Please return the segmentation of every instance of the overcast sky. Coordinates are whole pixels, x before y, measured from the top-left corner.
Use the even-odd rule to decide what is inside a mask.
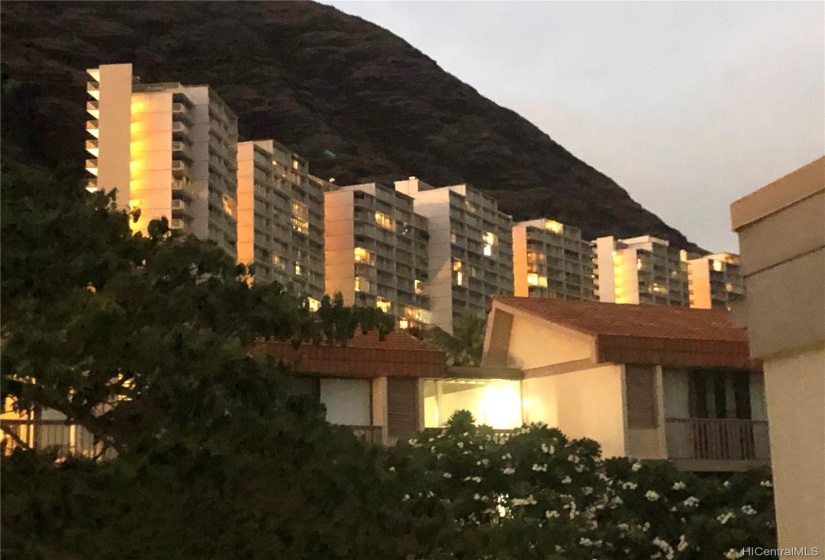
[[[712,251],[738,251],[736,236],[730,232],[729,203],[825,154],[825,2],[481,2],[323,1],[392,31],[436,61],[442,67],[490,99],[521,114],[578,157],[604,173],[630,192],[631,196],[701,246]]]

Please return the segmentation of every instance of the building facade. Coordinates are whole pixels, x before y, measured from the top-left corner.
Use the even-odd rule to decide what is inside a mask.
[[[733,303],[744,296],[744,282],[740,271],[739,256],[731,253],[718,253],[687,260],[690,288],[690,306],[694,308],[722,308],[730,310]]]
[[[747,293],[735,310],[748,326],[751,353],[763,362],[769,419],[779,548],[787,550],[793,547],[818,547],[820,552],[825,550],[825,378],[825,185],[825,156],[731,204],[731,223],[739,238],[741,262]]]
[[[386,185],[371,183],[342,187],[325,193],[325,231],[326,291],[331,294],[341,292],[345,304],[375,306],[397,317],[400,328],[420,327],[431,322],[429,298],[426,294],[429,274],[427,219],[415,213],[412,198]]]
[[[690,301],[688,271],[685,253],[669,245],[668,241],[649,236],[642,236],[634,238],[621,240],[610,237],[603,237],[596,240],[596,249],[598,273],[598,289],[600,301],[607,302],[639,304],[644,303],[689,307]]]
[[[451,334],[454,323],[464,312],[485,318],[490,296],[501,294],[512,294],[514,289],[512,239],[512,217],[498,210],[496,200],[466,185],[458,185],[435,188],[414,177],[395,183],[395,189],[413,198],[415,212],[427,218],[429,235],[428,250],[429,260],[428,289],[433,323]]]
[[[517,223],[512,229],[515,296],[554,297],[565,299],[575,299],[592,300],[596,298],[594,281],[595,277],[595,266],[591,242],[582,239],[580,229],[547,219],[539,219]]]
[[[119,208],[140,209],[140,219],[131,226],[137,231],[145,231],[151,220],[166,217],[171,228],[214,241],[233,258],[237,258],[237,202],[236,197],[237,117],[209,86],[186,86],[178,83],[138,84],[133,77],[131,64],[115,64],[88,70],[91,79],[86,87],[89,94],[86,149],[92,157],[86,160],[86,168],[92,177],[88,185],[89,190],[117,190],[116,201]]]
[[[241,263],[255,265],[255,280],[265,282],[276,281],[300,294],[309,296],[315,303],[324,295],[324,219],[323,186],[310,180],[307,161],[276,141],[271,139],[239,143],[238,149],[238,258]]]

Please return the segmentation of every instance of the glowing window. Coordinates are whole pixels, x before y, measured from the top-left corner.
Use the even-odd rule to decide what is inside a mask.
[[[414,288],[415,294],[419,295],[423,294],[424,290],[423,283],[421,280],[416,279],[414,282]]]
[[[319,310],[320,308],[321,302],[313,298],[308,298],[308,307],[311,312],[315,312]]]
[[[454,261],[453,262],[453,271],[457,271],[455,272],[461,271],[462,267],[462,265],[461,261],[456,260]]]
[[[497,242],[497,236],[494,234],[490,232],[485,232],[482,237],[482,239],[486,245],[487,245],[491,246],[496,244]]]
[[[563,224],[552,220],[545,220],[545,229],[553,232],[559,234],[563,233]]]
[[[483,250],[483,254],[486,256],[492,256],[492,246],[490,245],[484,245]]]
[[[456,281],[459,286],[463,285],[463,276],[462,272],[458,271],[456,275]]]
[[[712,263],[713,270],[718,271],[720,272],[724,270],[724,266],[723,262],[715,260],[713,260]]]
[[[375,222],[384,229],[393,230],[395,229],[395,225],[394,220],[385,214],[376,211],[375,216]]]
[[[301,263],[295,262],[294,266],[295,274],[299,276],[302,275],[302,268],[300,264]]]
[[[399,320],[399,328],[402,329],[408,329],[410,325],[409,321],[406,319],[403,319]]]
[[[382,298],[377,298],[376,306],[384,312],[386,313],[390,313],[391,311],[391,302],[388,301]]]
[[[357,246],[354,250],[354,261],[359,262],[370,264],[373,262],[372,255],[365,249]]]

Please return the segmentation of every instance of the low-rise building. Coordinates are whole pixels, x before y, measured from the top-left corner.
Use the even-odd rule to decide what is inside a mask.
[[[86,188],[108,192],[117,188],[116,203],[120,209],[140,209],[140,219],[132,224],[133,229],[145,232],[150,220],[166,217],[171,228],[214,241],[236,259],[237,221],[236,180],[237,117],[211,88],[205,85],[189,86],[176,83],[141,84],[132,76],[132,64],[112,64],[89,69],[87,112],[90,117],[86,124],[87,134],[86,149],[91,157],[85,163],[91,178]]]
[[[794,547],[825,550],[825,191],[825,161],[823,157],[733,203],[731,207],[732,225],[739,237],[742,272],[745,280],[746,296],[735,308],[749,328],[751,353],[764,362],[770,430],[779,548],[788,550]]]
[[[722,308],[730,310],[733,303],[742,298],[744,293],[744,282],[741,274],[738,255],[726,252],[693,258],[688,260],[688,267],[690,290],[690,307],[707,309],[714,308]]]
[[[588,437],[600,442],[605,457],[626,456],[643,459],[672,459],[683,469],[701,471],[734,471],[769,462],[770,453],[762,372],[749,354],[747,332],[736,325],[728,311],[536,298],[496,297],[489,315],[482,366],[518,368],[523,371],[519,399],[499,400],[499,409],[509,405],[515,415],[520,407],[524,423],[543,422],[575,438]]]
[[[429,275],[427,219],[414,212],[413,199],[391,187],[374,183],[342,187],[325,193],[325,234],[326,290],[330,295],[340,291],[346,305],[376,306],[388,313],[395,315],[401,328],[418,327],[431,322],[429,300],[426,294]]]
[[[595,266],[592,246],[589,241],[583,240],[580,229],[547,219],[539,219],[517,223],[512,229],[515,296],[546,297],[591,300],[595,299]]]
[[[649,236],[642,236],[634,238],[618,240],[613,237],[603,237],[596,240],[599,300],[604,302],[627,303],[635,304],[644,303],[689,307],[690,301],[688,271],[685,252],[670,246],[668,241]]]
[[[491,297],[498,294],[513,294],[512,217],[499,211],[496,200],[466,185],[458,185],[435,188],[413,177],[395,184],[395,189],[413,198],[415,212],[427,218],[429,227],[428,256],[429,260],[428,291],[432,315],[432,323],[452,334],[454,321],[464,312],[484,318]]]

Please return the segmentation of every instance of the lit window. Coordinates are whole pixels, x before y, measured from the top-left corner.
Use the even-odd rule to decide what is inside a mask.
[[[642,268],[643,264],[641,259],[637,259],[637,270],[641,270]]]
[[[391,311],[391,302],[388,301],[382,298],[377,298],[376,306],[384,312],[386,313],[390,313]]]
[[[486,256],[492,256],[492,246],[490,245],[484,245],[483,250],[483,254]]]
[[[232,198],[226,195],[223,195],[222,200],[224,212],[230,216],[234,218],[236,217],[236,208],[237,208],[235,199]]]
[[[354,260],[357,262],[361,262],[371,264],[372,262],[372,257],[370,253],[365,249],[357,246],[354,250]]]
[[[408,329],[410,325],[408,320],[406,319],[403,319],[399,320],[399,328],[404,329]]]
[[[545,220],[545,228],[550,231],[559,234],[563,233],[563,224],[552,220]]]
[[[721,272],[724,268],[724,266],[723,262],[715,260],[712,261],[713,270]]]
[[[293,159],[292,165],[295,170],[299,169],[300,163],[297,159]]]
[[[537,286],[538,284],[538,275],[536,274],[528,274],[527,277],[527,281],[529,285]]]
[[[308,298],[308,307],[311,312],[315,312],[319,310],[320,308],[321,302],[313,298]]]
[[[490,232],[485,232],[482,237],[482,239],[484,243],[491,246],[496,244],[497,242],[497,236],[494,234]]]
[[[394,230],[395,226],[394,221],[388,216],[380,212],[375,212],[375,222],[383,228],[390,230]]]
[[[420,295],[424,293],[423,282],[420,280],[416,279],[414,282],[414,286],[415,294]]]
[[[457,237],[455,233],[450,233],[451,243],[457,243]]]
[[[361,278],[357,276],[356,276],[354,280],[354,289],[357,293],[361,291]]]
[[[459,286],[463,285],[463,276],[462,272],[458,271],[456,275],[456,281]]]
[[[453,262],[453,271],[457,271],[455,272],[461,271],[462,267],[462,265],[461,261],[456,260],[454,261]]]
[[[302,273],[302,268],[300,264],[301,263],[295,262],[294,268],[295,272],[295,276],[296,275],[300,276]]]

